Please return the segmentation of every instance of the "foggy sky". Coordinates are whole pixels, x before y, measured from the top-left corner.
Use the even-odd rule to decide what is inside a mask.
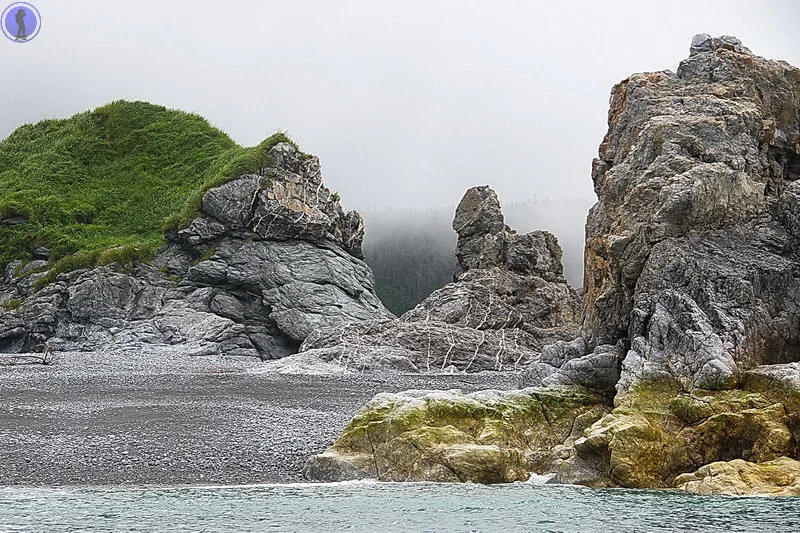
[[[693,33],[734,34],[757,54],[800,65],[800,1],[632,1],[538,2],[373,0],[212,2],[208,1],[79,1],[30,0],[42,15],[42,30],[33,41],[20,45],[0,37],[0,139],[19,125],[51,117],[66,117],[120,98],[145,100],[202,114],[241,144],[253,146],[275,130],[286,130],[305,150],[321,157],[326,184],[340,193],[345,207],[378,209],[454,205],[469,186],[490,183],[505,203],[530,197],[575,197],[593,201],[589,166],[605,131],[610,86],[634,72],[673,69],[686,56]]]

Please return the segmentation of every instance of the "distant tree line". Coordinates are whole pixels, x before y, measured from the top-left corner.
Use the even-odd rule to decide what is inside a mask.
[[[378,295],[389,310],[398,315],[414,307],[432,292],[453,280],[456,263],[454,256],[457,237],[451,226],[455,206],[423,210],[372,210],[360,211],[365,220],[366,231],[363,248],[366,261],[373,270]],[[521,233],[542,229],[550,231],[558,237],[564,253],[565,274],[572,285],[580,287],[582,283],[584,232],[585,219],[592,200],[574,199],[533,199],[503,205],[506,224]]]
[[[384,305],[397,316],[414,307],[432,292],[453,280],[453,274],[456,268],[455,251],[457,237],[451,226],[453,209],[443,209],[396,211],[374,211],[362,212],[365,222],[366,232],[363,248],[366,261],[372,269],[375,276],[376,290]]]

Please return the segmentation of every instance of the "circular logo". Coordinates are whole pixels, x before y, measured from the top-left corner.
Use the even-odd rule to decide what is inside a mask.
[[[7,7],[3,12],[0,21],[3,33],[6,37],[15,42],[22,43],[30,41],[39,33],[41,26],[41,18],[37,9],[32,5],[26,2],[15,2]]]

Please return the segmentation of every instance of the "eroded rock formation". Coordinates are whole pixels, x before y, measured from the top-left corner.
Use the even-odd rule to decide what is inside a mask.
[[[556,481],[594,486],[673,487],[704,492],[796,494],[796,462],[800,437],[800,162],[800,68],[755,56],[734,37],[695,36],[688,57],[676,71],[635,74],[612,89],[608,131],[593,165],[592,176],[598,199],[587,220],[582,335],[545,346],[521,377],[521,385],[554,395],[589,394],[613,409],[584,429],[545,469],[538,465],[533,471],[553,474]],[[468,217],[459,240],[461,266],[485,268],[487,262],[508,263],[508,246],[496,217],[486,216],[478,227],[496,239],[472,234]],[[391,410],[366,407],[356,418],[386,428],[396,420],[411,420],[403,429],[411,434],[424,423]],[[470,400],[456,399],[439,417],[458,420]],[[493,199],[475,194],[472,209],[493,213]],[[331,450],[346,458],[358,449],[342,439]],[[516,441],[499,443],[501,450],[520,450]],[[489,417],[474,423],[477,428],[492,427]],[[532,416],[526,430],[536,434],[538,427]],[[437,457],[446,457],[446,443],[436,449]],[[512,441],[520,428],[507,431]]]
[[[386,481],[422,481],[499,483],[527,480],[531,471],[548,471],[571,453],[572,444],[586,428],[609,411],[597,398],[590,395],[535,389],[516,391],[483,391],[466,395],[458,391],[410,391],[397,394],[384,393],[377,396],[358,413],[335,445],[322,454],[312,457],[306,464],[305,475],[312,479],[330,481],[368,477]]]
[[[690,57],[681,63],[677,72],[636,74],[613,88],[608,131],[592,170],[599,202],[591,209],[587,224],[583,339],[587,349],[613,343],[624,350],[612,413],[589,428],[575,444],[576,453],[557,470],[556,480],[601,486],[671,487],[679,474],[700,469],[688,486],[704,486],[707,476],[723,467],[705,468],[710,463],[744,460],[752,464],[797,457],[800,382],[795,361],[800,360],[800,263],[796,222],[800,151],[800,71],[790,65],[757,57],[733,37],[712,38],[701,35],[693,40]]]
[[[395,320],[371,320],[318,329],[307,338],[297,355],[279,365],[288,371],[307,371],[333,364],[343,371],[391,370],[418,372],[512,370],[523,368],[535,359],[544,345],[577,335],[580,304],[579,296],[566,282],[561,261],[562,253],[556,238],[548,232],[538,230],[521,236],[505,225],[497,195],[488,186],[469,188],[457,209],[453,225],[459,236],[456,254],[459,266],[455,281],[436,291],[416,307]]]
[[[111,265],[60,274],[54,282],[35,292],[33,283],[48,272],[46,261],[9,264],[0,291],[0,301],[7,310],[0,312],[0,351],[40,350],[46,342],[60,349],[83,350],[161,344],[181,344],[189,353],[279,358],[296,352],[301,342],[318,327],[392,316],[375,296],[372,273],[361,259],[362,221],[357,212],[344,213],[338,201],[323,184],[318,158],[298,152],[290,143],[280,143],[269,152],[276,164],[255,175],[246,175],[210,190],[203,197],[199,215],[187,228],[168,236],[169,247],[149,265]]]
[[[743,370],[760,365],[800,359],[800,257],[797,252],[796,203],[800,174],[800,70],[785,63],[755,56],[735,38],[698,36],[693,41],[690,58],[682,61],[676,73],[666,71],[633,75],[612,89],[609,129],[592,168],[598,202],[589,213],[586,239],[584,313],[584,333],[589,347],[625,339],[629,346],[624,363],[620,393],[650,379],[673,380],[678,387],[720,389],[735,387]]]

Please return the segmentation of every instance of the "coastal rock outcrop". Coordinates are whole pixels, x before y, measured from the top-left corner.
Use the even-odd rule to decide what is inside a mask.
[[[47,343],[58,349],[82,350],[162,344],[182,344],[189,353],[246,356],[274,359],[295,353],[303,340],[318,327],[392,316],[376,297],[371,270],[361,259],[362,221],[357,212],[344,212],[336,197],[323,185],[318,158],[301,153],[289,143],[279,143],[268,152],[274,163],[257,174],[245,175],[205,192],[198,215],[185,229],[167,235],[168,247],[150,264],[113,264],[59,274],[38,291],[35,282],[48,274],[50,264],[41,260],[26,264],[15,262],[8,265],[0,292],[0,351],[39,351]]]
[[[693,41],[690,57],[681,63],[677,72],[637,74],[615,86],[612,94],[608,131],[592,170],[598,201],[589,213],[586,238],[583,337],[575,342],[595,351],[611,343],[623,349],[612,413],[595,423],[575,444],[576,454],[557,469],[555,480],[599,486],[673,487],[678,475],[699,469],[695,478],[679,478],[680,483],[699,487],[723,467],[706,465],[740,460],[758,464],[797,456],[799,403],[796,361],[800,361],[800,260],[795,210],[800,156],[800,69],[755,56],[735,38],[698,36]],[[739,493],[742,488],[720,482],[713,490]],[[561,352],[580,361],[580,347]]]
[[[588,347],[625,340],[628,345],[619,388],[623,394],[643,381],[672,380],[681,388],[726,389],[736,387],[743,371],[761,364],[784,363],[800,359],[800,259],[797,248],[795,200],[800,172],[800,68],[755,56],[735,38],[700,35],[693,40],[690,57],[681,62],[677,71],[635,74],[612,89],[608,131],[593,165],[592,175],[598,200],[588,216],[585,255],[584,334]]]
[[[453,226],[459,236],[456,253],[459,267],[455,281],[435,291],[415,308],[395,320],[374,320],[321,328],[307,337],[298,354],[277,366],[293,371],[325,367],[332,364],[349,371],[385,370],[437,372],[464,372],[512,370],[523,368],[535,360],[543,346],[556,341],[572,338],[578,334],[580,300],[576,291],[565,281],[561,259],[562,253],[556,238],[548,232],[538,230],[521,236],[506,226],[496,193],[486,185],[467,190],[456,211]]]
[[[608,411],[596,397],[577,393],[532,389],[516,391],[484,391],[468,394],[457,391],[411,391],[395,394],[381,393],[360,410],[335,444],[322,454],[314,456],[306,463],[304,474],[311,479],[323,481],[370,478],[386,481],[422,481],[500,483],[527,480],[531,472],[548,470],[572,453],[572,444],[586,428]]]
[[[624,347],[613,412],[589,428],[575,444],[576,454],[558,468],[556,480],[601,486],[670,487],[675,483],[705,491],[742,492],[742,486],[710,483],[708,476],[739,469],[739,462],[757,463],[751,470],[773,472],[759,464],[797,456],[799,403],[796,361],[800,361],[800,260],[795,210],[800,156],[800,69],[755,56],[735,38],[699,36],[693,40],[691,55],[676,71],[634,75],[613,88],[608,131],[592,170],[599,201],[589,213],[587,228],[583,339],[587,350],[612,342]],[[699,469],[694,478],[675,476]]]
[[[642,488],[673,487],[701,492],[795,494],[800,422],[800,216],[800,68],[755,56],[736,37],[695,36],[688,57],[677,70],[636,74],[612,88],[608,131],[591,170],[598,202],[590,211],[586,227],[585,269],[581,334],[543,346],[519,379],[525,391],[593,395],[610,411],[589,425],[545,467],[539,463],[533,471],[552,475],[555,482]],[[488,213],[476,226],[463,217],[459,263],[467,271],[503,264],[509,270],[509,246],[496,216],[492,197],[474,194],[472,211]],[[392,417],[372,404],[358,415],[379,424]],[[460,405],[439,414],[444,419],[460,419]],[[350,445],[341,439],[331,450],[346,455]],[[490,313],[486,323],[497,323],[500,316]],[[404,430],[413,431],[421,426],[416,421]],[[447,313],[458,317],[457,305]],[[537,432],[533,421],[527,430]]]

